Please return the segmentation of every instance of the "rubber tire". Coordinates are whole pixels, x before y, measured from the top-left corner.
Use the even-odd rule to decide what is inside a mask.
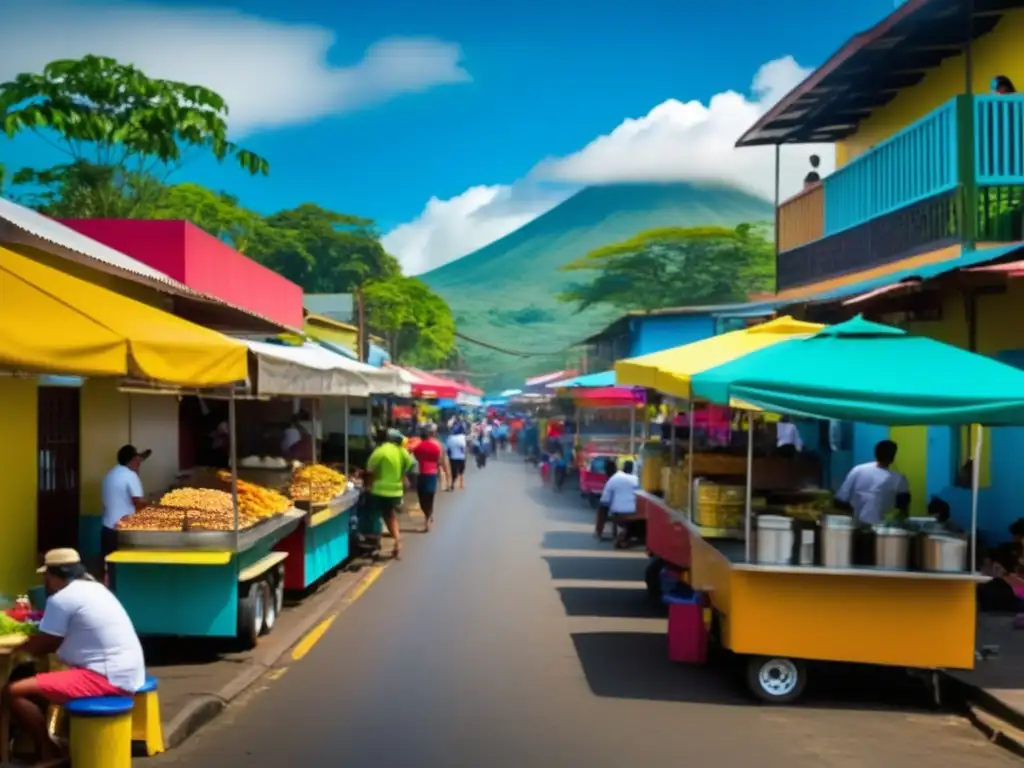
[[[782,657],[760,656],[753,656],[748,659],[746,667],[746,679],[747,687],[758,700],[764,703],[776,705],[790,704],[800,698],[806,688],[808,676],[806,664],[801,660]],[[792,689],[782,695],[776,695],[764,689],[760,683],[759,678],[762,667],[773,660],[780,660],[790,663],[796,670],[796,682]]]
[[[661,572],[665,564],[660,557],[652,557],[645,571],[645,581],[648,598],[654,603],[661,603],[663,597],[663,593],[661,581]]]
[[[238,641],[243,650],[249,650],[256,647],[263,623],[262,608],[258,605],[263,582],[251,582],[241,586],[238,602]],[[260,614],[257,618],[257,608],[260,608]]]
[[[279,565],[275,570],[271,582],[277,615],[279,618],[284,608],[285,590],[285,572],[284,565]]]
[[[263,590],[263,625],[261,631],[261,635],[269,634],[273,629],[276,623],[278,617],[276,605],[274,584],[271,576],[261,583]]]

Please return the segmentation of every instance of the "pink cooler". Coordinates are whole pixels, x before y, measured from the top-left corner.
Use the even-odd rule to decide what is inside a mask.
[[[668,640],[668,655],[670,660],[674,662],[697,664],[705,663],[707,655],[707,631],[703,615],[704,609],[699,594],[690,596],[666,595],[663,599],[669,607]]]

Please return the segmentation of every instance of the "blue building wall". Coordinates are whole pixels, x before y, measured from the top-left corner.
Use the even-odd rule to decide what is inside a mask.
[[[653,316],[632,318],[630,322],[630,345],[628,357],[634,357],[664,350],[694,342],[715,335],[715,317],[709,313],[675,316]]]

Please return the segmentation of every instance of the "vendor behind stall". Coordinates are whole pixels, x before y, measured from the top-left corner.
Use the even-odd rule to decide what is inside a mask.
[[[782,416],[776,426],[777,448],[778,455],[788,458],[792,458],[798,453],[803,451],[803,442],[797,427],[787,416]]]
[[[310,431],[306,429],[306,424],[309,420],[309,416],[302,411],[294,415],[291,422],[282,435],[281,446],[281,452],[283,457],[290,460],[312,461],[312,452],[313,438]]]
[[[908,513],[910,502],[909,486],[906,477],[891,468],[897,454],[897,444],[890,440],[883,440],[875,445],[875,461],[857,465],[850,470],[835,497],[840,507],[852,510],[855,519],[864,524],[873,525],[883,522],[886,514],[895,508],[905,517]]]
[[[131,444],[120,447],[117,454],[117,465],[109,471],[102,482],[101,491],[103,506],[101,542],[101,549],[104,559],[117,549],[117,539],[116,526],[122,518],[144,508],[147,504],[138,472],[141,465],[151,454],[151,449],[140,452]]]

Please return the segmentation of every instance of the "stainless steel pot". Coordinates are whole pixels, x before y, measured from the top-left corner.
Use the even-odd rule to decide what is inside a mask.
[[[784,516],[768,515],[758,515],[757,520],[757,546],[756,555],[758,563],[780,565],[792,563],[795,538],[792,519]]]
[[[965,539],[949,535],[930,534],[925,537],[924,548],[924,568],[929,571],[948,572],[960,572],[965,570],[965,566],[967,551],[967,543]]]
[[[875,526],[873,530],[875,537],[875,565],[878,567],[897,570],[906,570],[908,565],[908,559],[910,535],[906,529],[888,526]]]
[[[852,517],[843,515],[826,515],[822,518],[821,535],[821,558],[823,566],[831,568],[843,568],[850,567],[852,561],[853,545],[853,536],[855,528],[855,522]]]

